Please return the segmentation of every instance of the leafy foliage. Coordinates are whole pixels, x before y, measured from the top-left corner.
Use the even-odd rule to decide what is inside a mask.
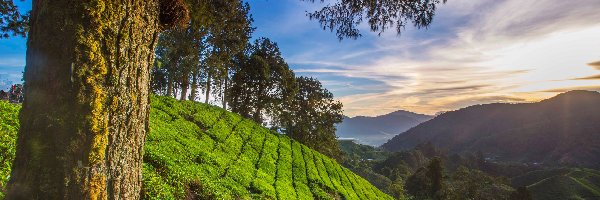
[[[273,118],[279,118],[284,109],[284,106],[290,104],[290,99],[293,95],[295,91],[295,76],[293,72],[285,62],[276,43],[267,38],[259,38],[251,45],[249,45],[247,55],[240,55],[237,59],[237,65],[234,69],[231,84],[228,95],[226,97],[227,101],[230,105],[232,111],[248,118],[252,118],[256,123],[263,123],[265,116]]]
[[[600,171],[590,169],[578,168],[562,168],[558,169],[553,169],[541,170],[530,172],[512,179],[513,186],[520,188],[526,187],[527,191],[523,191],[513,194],[514,197],[520,197],[515,199],[524,199],[523,197],[531,196],[531,199],[546,199],[550,200],[567,199],[597,199],[600,195]]]
[[[359,0],[343,0],[337,1],[332,5],[328,5],[318,11],[312,13],[308,13],[309,19],[317,20],[321,25],[323,29],[336,30],[337,37],[341,40],[344,38],[351,38],[355,39],[361,36],[358,26],[364,21],[368,22],[371,31],[382,33],[387,29],[395,26],[398,35],[406,25],[411,22],[418,28],[423,28],[428,26],[432,21],[437,5],[447,0],[409,0],[379,1],[373,0],[369,1]]]
[[[10,170],[12,166],[12,163],[15,157],[16,143],[17,134],[19,125],[18,120],[18,112],[21,107],[16,104],[12,104],[5,101],[0,100],[0,199],[3,199],[4,197],[3,191],[10,176]]]
[[[504,178],[499,178],[490,176],[480,171],[461,167],[452,174],[449,178],[446,189],[447,199],[452,200],[472,199],[485,200],[499,200],[508,199],[514,189],[510,187],[508,179]]]
[[[340,154],[335,133],[336,129],[335,124],[340,123],[342,119],[342,103],[333,99],[333,94],[323,87],[317,79],[306,77],[296,77],[283,58],[277,44],[266,38],[260,38],[250,45],[248,54],[240,55],[237,59],[239,65],[235,68],[228,94],[226,98],[232,111],[247,118],[251,118],[258,123],[266,123],[265,119],[269,119],[273,129],[277,130],[298,141],[328,156],[338,159]]]
[[[293,95],[293,99],[289,105],[283,105],[289,107],[281,112],[283,113],[277,117],[276,125],[283,128],[283,132],[292,138],[328,156],[341,160],[341,151],[338,146],[337,139],[335,134],[336,130],[335,124],[342,122],[342,103],[333,99],[333,94],[323,87],[317,79],[306,77],[297,77],[295,82],[297,85],[298,91]]]
[[[341,166],[335,161],[285,136],[267,129],[249,120],[214,106],[188,101],[181,102],[169,97],[153,97],[151,106],[150,129],[144,148],[143,181],[143,189],[142,194],[144,199],[292,199],[342,199],[392,199],[388,195],[378,190],[367,181]],[[20,106],[0,101],[0,117],[1,159],[6,160],[0,168],[3,185],[10,172],[10,163],[14,157],[15,141],[18,127],[17,114]]]
[[[227,85],[233,63],[234,56],[240,53],[244,50],[253,30],[251,26],[252,19],[249,13],[249,4],[239,0],[206,1],[196,0],[185,0],[186,4],[190,9],[190,17],[183,28],[167,30],[161,34],[156,52],[156,62],[153,72],[152,88],[155,93],[170,96],[180,95],[181,100],[190,99],[195,101],[198,90],[202,84],[208,99],[211,92],[217,94],[224,102],[224,95]],[[190,86],[192,90],[189,96],[187,91]]]
[[[18,7],[14,4],[14,0],[0,0],[0,38],[7,38],[11,36],[21,36],[25,37],[27,33],[28,29],[29,14],[23,14],[19,12]]]
[[[349,179],[358,180],[356,184],[371,191],[377,190],[365,180],[344,169],[333,160],[283,135],[270,131],[251,121],[216,107],[186,101],[180,102],[164,97],[155,97],[152,104],[151,131],[147,141],[145,158],[147,171],[153,171],[160,175],[161,179],[170,189],[164,190],[164,185],[160,186],[161,190],[145,185],[146,197],[156,197],[149,191],[172,191],[169,194],[179,198],[185,197],[192,193],[201,197],[212,198],[255,198],[306,199],[312,196],[332,197],[338,193],[346,199],[358,199],[361,190],[354,190]],[[316,159],[327,165],[319,174],[306,175],[312,171],[306,165],[314,165]],[[371,195],[377,199],[390,197],[381,192]],[[329,188],[322,180],[339,183]],[[196,188],[187,191],[180,188]],[[149,182],[155,183],[155,179],[148,179]],[[308,152],[314,157],[308,157]],[[192,183],[199,187],[192,187]]]

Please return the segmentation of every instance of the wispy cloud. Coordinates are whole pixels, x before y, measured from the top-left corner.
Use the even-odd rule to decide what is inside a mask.
[[[600,91],[600,86],[580,86],[578,87],[570,87],[558,88],[541,91],[542,92],[557,93],[561,93],[570,91],[575,90],[581,90],[596,91]]]
[[[600,80],[600,74],[597,75],[591,76],[590,76],[579,78],[573,79],[576,80]]]
[[[488,0],[477,1],[465,0],[454,0],[442,6],[429,30],[416,30],[409,26],[399,38],[392,32],[385,32],[381,38],[369,33],[358,41],[343,42],[338,44],[320,46],[304,53],[292,55],[290,63],[297,72],[310,74],[318,77],[332,77],[360,78],[346,86],[360,86],[364,88],[382,88],[376,92],[364,90],[359,93],[335,93],[344,104],[346,115],[376,115],[401,109],[430,114],[445,110],[451,110],[474,104],[498,102],[528,102],[547,97],[550,91],[559,92],[569,89],[583,88],[594,89],[594,85],[600,85],[596,76],[590,76],[594,71],[583,64],[599,58],[598,49],[600,45],[600,21],[589,19],[600,18],[600,0],[577,0],[567,1],[545,0],[533,1],[511,0],[502,1]],[[600,61],[587,64],[600,70]],[[325,78],[325,86],[339,88],[344,86],[329,84]]]
[[[598,61],[594,62],[588,63],[588,65],[595,68],[596,69],[600,70],[600,61]]]

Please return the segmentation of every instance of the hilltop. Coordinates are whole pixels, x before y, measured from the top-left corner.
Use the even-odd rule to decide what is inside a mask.
[[[432,118],[432,116],[414,113],[407,111],[399,110],[385,115],[373,117],[360,116],[349,118],[351,117],[344,117],[342,123],[338,124],[337,127],[336,135],[343,138],[353,138],[357,139],[359,143],[375,146],[379,146],[395,136],[415,126]]]
[[[189,101],[180,101],[165,97],[152,97],[150,123],[150,131],[146,139],[143,169],[143,184],[142,195],[144,199],[310,199],[392,199],[385,194],[360,177],[340,165],[335,161],[285,136],[269,130],[249,120],[217,107]],[[0,159],[4,161],[0,164],[0,189],[4,187],[14,153],[16,134],[18,128],[17,117],[19,106],[0,101],[0,139],[2,139]]]
[[[412,149],[419,144],[430,142],[437,147],[452,153],[481,152],[491,161],[508,162],[515,162],[546,165],[573,165],[587,167],[600,167],[600,113],[600,93],[588,91],[571,91],[537,103],[511,104],[496,104],[478,105],[442,114],[433,119],[423,123],[397,136],[382,146],[385,150],[396,151]]]

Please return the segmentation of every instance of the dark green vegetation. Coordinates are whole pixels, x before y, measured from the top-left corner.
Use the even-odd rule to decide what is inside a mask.
[[[366,145],[358,144],[352,141],[339,141],[341,151],[344,153],[342,165],[350,169],[355,173],[359,175],[367,180],[372,184],[381,190],[389,194],[392,194],[389,187],[393,182],[387,177],[377,173],[372,170],[372,166],[376,163],[380,162],[388,158],[390,153],[388,152],[377,149],[371,146]]]
[[[405,149],[397,152],[383,152],[379,149],[344,141],[340,143],[347,156],[344,165],[369,180],[383,191],[396,197],[403,195],[408,198],[427,199],[599,199],[600,183],[597,168],[599,148],[598,144],[600,131],[598,122],[600,111],[597,106],[600,101],[600,94],[596,92],[572,91],[538,103],[526,104],[496,104],[477,106],[443,114],[410,130],[384,145],[385,149]],[[408,145],[398,147],[392,145]],[[575,167],[590,167],[591,169]]]
[[[413,199],[506,199],[515,191],[510,185],[509,179],[494,176],[480,170],[491,168],[490,164],[480,159],[475,155],[458,155],[448,156],[436,149],[430,144],[422,144],[412,150],[392,153],[383,151],[376,148],[347,141],[341,141],[341,147],[345,154],[344,165],[371,182],[375,186],[398,199],[408,198]]]
[[[142,191],[144,199],[179,199],[188,198],[229,199],[238,197],[242,198],[301,199],[334,199],[338,198],[353,199],[392,199],[368,182],[340,165],[335,161],[285,136],[266,129],[250,120],[216,107],[189,101],[180,102],[169,97],[153,97],[150,121],[150,132],[146,140],[143,170],[143,184]],[[2,153],[0,158],[4,161],[0,173],[2,177],[2,186],[6,182],[5,177],[9,173],[11,161],[14,157],[14,146],[17,128],[17,113],[20,107],[0,101],[0,133]]]
[[[353,138],[357,139],[359,143],[375,146],[379,146],[391,139],[395,136],[421,123],[431,119],[434,116],[419,114],[401,110],[375,117],[371,117],[359,116],[350,118],[345,116],[342,123],[338,124],[337,127],[336,135],[342,138]]]
[[[600,172],[592,169],[578,168],[545,168],[541,166],[528,166],[517,163],[503,163],[486,161],[482,154],[445,155],[446,153],[436,149],[429,143],[419,145],[412,150],[391,153],[369,146],[357,144],[350,141],[340,141],[341,148],[345,154],[345,159],[343,165],[368,180],[374,185],[383,191],[395,197],[401,195],[405,197],[418,197],[417,199],[494,199],[533,199],[537,200],[556,199],[600,199]],[[442,162],[442,189],[437,192],[431,192],[432,179],[430,167],[432,159],[441,158]],[[439,165],[436,170],[439,174]]]
[[[11,104],[6,101],[0,100],[0,188],[3,190],[0,190],[0,199],[4,199],[4,189],[8,180],[15,154],[16,146],[16,139],[19,125],[18,122],[18,112],[20,107],[14,104]]]
[[[332,94],[316,79],[308,77],[297,77],[284,60],[277,44],[266,38],[261,38],[243,48],[247,38],[236,43],[235,52],[224,53],[214,50],[218,47],[213,40],[220,41],[210,34],[201,37],[194,33],[195,29],[190,27],[185,32],[173,31],[161,36],[160,44],[157,51],[158,58],[154,68],[152,85],[155,93],[173,97],[177,97],[177,91],[180,90],[180,99],[198,100],[196,96],[200,89],[204,91],[206,104],[211,97],[220,101],[222,107],[260,124],[269,124],[272,128],[328,156],[337,158],[340,154],[335,135],[335,124],[342,121],[342,104],[334,99]],[[247,26],[251,20],[243,17],[247,15],[247,7],[241,6],[241,17],[245,23],[241,23],[247,32],[241,35],[248,37],[250,33]],[[187,91],[191,84],[191,93],[187,96]],[[233,51],[232,46],[222,47]],[[236,1],[240,5],[244,5],[240,2]]]
[[[353,141],[345,140],[339,140],[340,148],[344,153],[344,159],[352,161],[382,161],[388,158],[392,153],[368,145],[358,144]]]
[[[512,184],[516,187],[527,186],[530,191],[531,191],[533,199],[546,200],[584,199],[600,199],[600,171],[590,169],[572,168],[564,168],[558,169],[533,171],[512,179]]]
[[[503,162],[526,163],[530,165],[600,167],[600,122],[600,93],[588,91],[572,91],[537,103],[519,104],[493,104],[472,106],[461,110],[445,113],[431,120],[421,124],[398,136],[382,146],[385,150],[394,151],[411,149],[420,143],[430,142],[435,146],[448,151],[450,153],[471,153],[480,152],[489,160],[493,162]]]

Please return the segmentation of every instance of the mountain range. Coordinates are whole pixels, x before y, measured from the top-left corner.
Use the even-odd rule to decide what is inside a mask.
[[[481,152],[489,161],[508,162],[515,162],[542,165],[580,166],[593,168],[600,167],[600,93],[591,91],[571,91],[540,102],[514,104],[500,103],[472,106],[455,111],[447,112],[408,130],[400,134],[381,146],[384,150],[393,151],[409,150],[422,143],[431,143],[437,147],[451,153]]]
[[[398,134],[403,132],[415,126],[432,118],[432,116],[400,110],[391,113],[375,117],[358,116],[356,117],[344,117],[343,122],[338,125],[337,128],[336,135],[341,138],[351,138],[356,139],[360,143],[374,146],[378,146],[386,142]]]

